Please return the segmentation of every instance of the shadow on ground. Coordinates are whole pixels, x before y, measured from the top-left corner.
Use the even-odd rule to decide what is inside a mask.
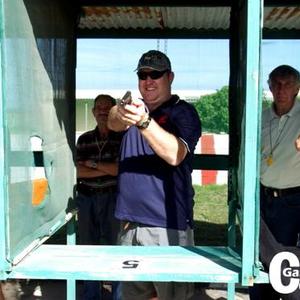
[[[4,283],[4,289],[5,300],[67,300],[66,289],[66,282],[63,280],[18,280],[20,281],[10,280]],[[196,283],[196,294],[189,300],[227,300],[226,286],[214,284],[212,285],[200,283]],[[244,289],[238,289],[235,298],[237,300],[249,300],[247,289],[243,288]],[[108,283],[103,290],[103,300],[112,300],[109,285]],[[82,281],[78,281],[76,288],[77,293],[76,300],[82,300]]]
[[[206,222],[197,220],[194,222],[194,226],[195,244],[198,246],[227,246],[227,234],[228,236],[227,230],[228,224],[219,224],[208,222]],[[240,230],[237,224],[236,227],[237,245],[240,243],[241,239]]]

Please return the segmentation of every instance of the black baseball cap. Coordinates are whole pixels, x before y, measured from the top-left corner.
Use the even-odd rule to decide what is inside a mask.
[[[167,70],[171,71],[171,64],[169,59],[164,53],[157,50],[150,50],[142,55],[139,61],[137,66],[136,71],[138,71],[145,68],[149,68],[158,71],[165,71]]]

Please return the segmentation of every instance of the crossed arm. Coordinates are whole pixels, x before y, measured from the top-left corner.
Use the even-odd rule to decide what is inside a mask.
[[[116,162],[98,162],[94,168],[94,161],[90,160],[86,160],[88,161],[81,161],[77,162],[77,178],[91,178],[108,175],[117,176],[118,170],[118,163]]]

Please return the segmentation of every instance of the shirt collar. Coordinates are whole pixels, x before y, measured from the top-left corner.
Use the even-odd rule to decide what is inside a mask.
[[[178,95],[171,95],[170,99],[165,102],[158,107],[153,111],[152,112],[152,113],[157,110],[159,110],[163,108],[172,106],[177,104],[180,100],[180,99]]]
[[[300,102],[297,100],[295,100],[295,102],[291,110],[285,114],[280,117],[285,116],[292,117],[293,115],[298,113],[299,111],[300,113]],[[274,108],[274,104],[272,104],[271,115],[272,119],[276,118],[280,118],[275,112]]]
[[[294,104],[291,110],[290,110],[288,114],[290,115],[288,116],[292,116],[299,113],[300,111],[300,102],[296,99]]]

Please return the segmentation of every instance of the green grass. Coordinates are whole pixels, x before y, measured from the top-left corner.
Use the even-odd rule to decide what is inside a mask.
[[[195,194],[194,198],[195,204],[194,208],[195,230],[195,241],[196,245],[227,245],[227,229],[228,217],[227,194],[227,185],[212,185],[202,186],[194,185]]]

